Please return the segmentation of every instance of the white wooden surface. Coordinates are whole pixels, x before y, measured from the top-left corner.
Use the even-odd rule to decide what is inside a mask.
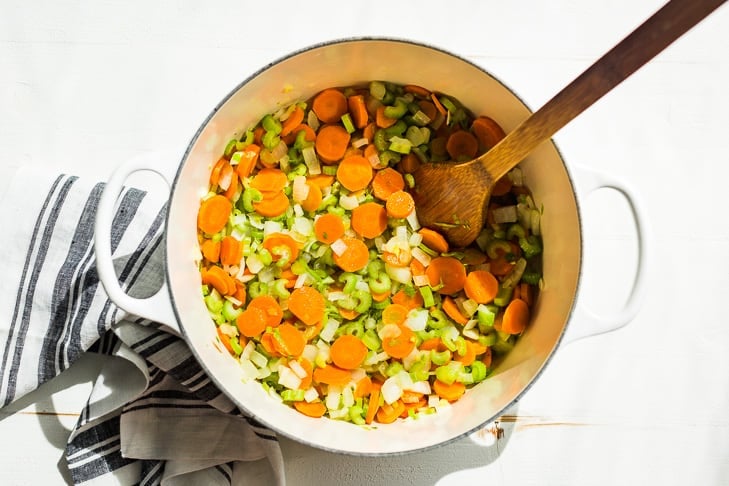
[[[601,169],[629,182],[641,195],[655,235],[650,291],[640,314],[627,328],[566,346],[523,400],[501,419],[506,435],[492,448],[481,448],[466,440],[423,453],[384,459],[335,456],[282,440],[290,485],[383,484],[629,485],[729,484],[729,327],[726,321],[726,296],[729,291],[729,223],[725,205],[729,157],[729,8],[725,6],[554,137],[566,160]],[[248,74],[290,51],[322,40],[359,35],[382,35],[408,38],[437,45],[475,61],[504,81],[535,109],[662,4],[659,0],[448,1],[392,2],[348,1],[300,2],[71,0],[65,2],[0,0],[0,166],[4,175],[24,163],[105,179],[116,165],[134,155],[157,148],[184,145],[212,106]],[[99,361],[87,356],[70,371],[0,413],[0,484],[62,484],[67,480],[61,455],[66,436],[87,394]],[[621,305],[635,264],[635,235],[625,202],[607,189],[591,195],[584,206],[587,259],[583,284],[585,301],[603,312]]]

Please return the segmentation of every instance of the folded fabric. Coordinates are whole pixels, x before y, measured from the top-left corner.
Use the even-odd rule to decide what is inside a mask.
[[[19,169],[0,204],[0,243],[5,250],[5,291],[0,294],[0,406],[5,406],[67,369],[82,353],[97,352],[108,357],[67,444],[66,459],[74,484],[187,484],[226,485],[267,477],[266,482],[285,483],[281,452],[276,434],[242,414],[228,398],[219,391],[194,358],[185,341],[152,322],[125,313],[108,299],[97,277],[93,247],[94,217],[104,185],[68,175],[54,176],[29,169]],[[130,295],[144,297],[153,294],[162,283],[162,231],[166,207],[164,199],[130,187],[122,193],[113,222],[111,239],[114,262],[121,284]],[[271,466],[263,472],[258,461],[267,459]]]

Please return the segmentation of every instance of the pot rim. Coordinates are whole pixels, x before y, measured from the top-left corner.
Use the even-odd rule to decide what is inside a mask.
[[[209,378],[223,394],[230,399],[244,416],[284,437],[310,447],[333,453],[362,457],[384,457],[399,456],[424,452],[448,445],[469,436],[496,420],[506,411],[512,407],[527,393],[540,377],[561,345],[572,319],[580,292],[580,284],[582,280],[584,247],[580,199],[571,172],[562,155],[561,151],[554,140],[549,139],[564,167],[576,203],[579,239],[579,260],[577,264],[576,288],[567,313],[562,331],[551,349],[546,356],[542,365],[534,374],[527,385],[505,406],[496,414],[483,420],[480,425],[442,442],[426,446],[396,452],[356,452],[324,447],[302,438],[294,436],[275,424],[268,423],[249,411],[239,398],[228,395],[221,383],[205,364],[199,352],[190,342],[176,304],[170,283],[171,279],[168,265],[164,266],[165,278],[174,315],[182,334],[192,353]],[[206,127],[219,110],[244,86],[274,66],[298,55],[317,49],[340,44],[370,41],[382,41],[413,45],[439,52],[471,65],[494,80],[505,89],[531,112],[531,108],[522,98],[500,79],[481,66],[466,58],[443,48],[420,41],[388,36],[353,36],[339,38],[318,42],[290,52],[277,58],[256,70],[232,88],[215,106],[195,131],[183,153],[170,187],[170,201],[175,192],[184,165],[193,147]],[[167,249],[167,240],[170,211],[166,212],[164,224],[164,248]]]

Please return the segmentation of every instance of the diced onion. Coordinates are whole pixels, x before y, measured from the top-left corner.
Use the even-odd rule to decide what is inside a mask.
[[[285,366],[280,366],[278,371],[279,377],[278,384],[290,389],[294,390],[298,389],[301,383],[301,378],[294,373],[289,367]]]
[[[413,276],[413,283],[418,287],[422,287],[430,284],[430,282],[428,276],[424,274],[425,275],[417,275]]]
[[[313,146],[305,147],[301,150],[303,158],[308,170],[311,175],[317,175],[321,174],[321,168],[319,160],[316,154]]]
[[[359,202],[358,198],[354,195],[341,195],[340,198],[339,203],[342,208],[346,210],[352,210],[359,206]]]
[[[425,395],[429,395],[431,393],[431,389],[430,385],[428,381],[419,381],[413,383],[409,388],[409,390],[417,393],[421,393]]]
[[[432,258],[419,247],[414,246],[411,251],[413,257],[426,267],[429,266]]]
[[[258,274],[265,266],[257,255],[253,254],[253,255],[249,256],[247,260],[247,264],[248,268],[252,274]]]
[[[313,110],[309,110],[307,118],[307,123],[315,132],[319,130],[320,124],[318,117],[316,115]]]
[[[292,196],[294,200],[299,203],[305,201],[308,196],[310,189],[305,176],[301,175],[295,177],[293,181],[292,192]]]
[[[319,335],[320,339],[326,342],[330,342],[333,338],[340,325],[339,322],[333,319],[328,319],[326,323],[322,329]]]
[[[251,381],[257,379],[259,371],[251,361],[247,359],[240,359],[240,365],[242,378],[243,382]]]
[[[391,404],[398,400],[402,396],[403,390],[398,381],[395,377],[390,377],[382,384],[380,392],[383,398],[386,403]]]
[[[337,386],[330,385],[328,388],[328,392],[325,403],[329,410],[335,410],[339,409],[340,405],[341,391],[341,387]]]
[[[419,230],[421,226],[420,227],[419,219],[418,221],[416,210],[413,210],[406,218],[407,221],[411,228],[415,231]]]
[[[347,249],[347,245],[343,240],[339,239],[335,241],[330,245],[332,250],[337,256],[341,256]]]
[[[311,387],[305,391],[304,396],[304,400],[308,402],[312,402],[315,400],[319,398],[319,394],[315,388]]]
[[[425,330],[427,324],[429,313],[428,309],[413,309],[409,311],[404,324],[414,331],[421,331]]]
[[[313,363],[315,361],[317,353],[318,353],[318,349],[315,345],[311,344],[306,344],[302,353],[302,357]]]
[[[367,139],[368,138],[362,137],[360,138],[352,141],[352,146],[355,148],[360,148],[368,144],[369,143]]]
[[[306,285],[307,282],[309,278],[307,273],[302,273],[304,274],[299,275],[296,280],[294,284],[294,288],[300,288]]]
[[[406,266],[405,267],[401,267],[390,265],[389,263],[385,263],[385,269],[388,276],[392,279],[399,283],[406,284],[410,283],[412,279],[412,274],[410,268]]]
[[[267,220],[264,222],[263,231],[264,237],[270,235],[274,233],[279,233],[283,231],[283,225],[277,221]]]
[[[514,204],[509,206],[504,206],[493,210],[493,214],[494,222],[498,224],[505,223],[512,223],[518,221],[517,208]]]
[[[354,405],[355,401],[351,387],[347,386],[342,391],[342,407],[348,408]]]
[[[300,378],[303,379],[307,377],[307,372],[301,365],[298,361],[294,360],[293,360],[289,362],[289,366],[294,373]]]

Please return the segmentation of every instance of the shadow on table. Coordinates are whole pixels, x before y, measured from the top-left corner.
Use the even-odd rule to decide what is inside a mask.
[[[320,450],[283,438],[281,443],[286,469],[287,483],[291,486],[338,486],[344,484],[376,486],[419,485],[434,485],[451,474],[460,471],[477,468],[485,470],[498,459],[505,449],[514,431],[514,421],[497,421],[488,429],[500,429],[499,438],[491,445],[480,445],[468,437],[459,440],[450,444],[422,452],[388,457],[368,457],[340,455]],[[507,412],[509,416],[517,416],[518,404],[514,404]],[[496,470],[493,476],[500,478],[500,471]],[[491,430],[484,433],[491,434]]]
[[[76,413],[57,410],[54,401],[54,395],[61,393],[73,387],[84,384],[92,384],[98,376],[104,362],[104,357],[90,353],[86,353],[79,358],[68,370],[49,381],[0,410],[0,422],[20,412],[35,416],[48,443],[59,451],[59,460],[57,464],[59,473],[67,483],[71,485],[71,478],[64,455],[65,449],[70,432],[69,422],[76,423]],[[86,403],[79,403],[79,412],[82,407]]]

